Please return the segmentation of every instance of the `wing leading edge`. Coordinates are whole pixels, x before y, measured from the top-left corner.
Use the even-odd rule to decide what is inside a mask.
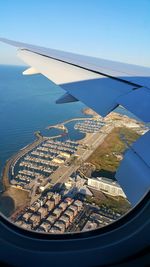
[[[14,46],[19,47],[18,54],[31,68],[25,71],[24,74],[32,74],[41,73],[49,79],[63,88],[66,92],[64,96],[57,100],[57,103],[65,103],[79,100],[94,110],[100,115],[105,116],[119,105],[123,106],[133,113],[138,117],[145,122],[150,122],[150,69],[148,68],[100,59],[93,58],[41,47],[31,45],[0,38],[0,41],[7,43]],[[150,139],[146,134],[146,138],[138,145],[141,139],[141,138],[136,142],[138,148],[136,152],[133,150],[127,152],[117,172],[116,176],[132,204],[135,205],[149,189],[150,185],[150,167],[147,163],[147,159],[150,155],[147,151],[145,160],[144,148],[150,143]],[[133,191],[135,182],[136,184],[136,192]]]

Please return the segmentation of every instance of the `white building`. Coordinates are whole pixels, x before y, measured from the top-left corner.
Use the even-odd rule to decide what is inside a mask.
[[[103,192],[113,196],[121,196],[125,198],[126,198],[126,196],[122,189],[117,182],[114,181],[110,179],[101,177],[96,177],[98,178],[88,178],[88,186],[96,189],[99,190],[103,191]]]

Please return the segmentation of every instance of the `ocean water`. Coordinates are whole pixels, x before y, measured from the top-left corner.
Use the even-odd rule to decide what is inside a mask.
[[[65,92],[60,88],[41,75],[29,76],[23,76],[22,73],[25,69],[25,67],[7,66],[0,65],[0,174],[2,171],[5,161],[20,149],[30,143],[35,139],[34,134],[35,131],[40,130],[45,135],[51,136],[60,132],[56,130],[44,130],[48,125],[57,123],[72,118],[86,116],[81,112],[85,105],[79,102],[66,104],[55,104],[55,101]],[[70,128],[70,138],[75,140],[83,138],[83,134],[73,130],[73,124],[72,127],[68,125]]]
[[[35,139],[34,134],[35,131],[39,130],[43,135],[48,136],[54,135],[60,133],[59,131],[54,129],[49,131],[45,129],[48,125],[58,123],[71,118],[87,116],[82,113],[82,109],[86,106],[80,102],[59,105],[54,102],[65,92],[61,88],[55,85],[43,76],[41,75],[27,76],[23,76],[22,73],[25,69],[25,67],[9,66],[0,65],[0,174],[1,174],[5,161],[20,149],[30,143]],[[67,124],[69,131],[69,137],[75,140],[83,138],[85,135],[74,129],[74,122]],[[134,116],[125,110],[118,108],[118,112],[125,114],[132,117]]]

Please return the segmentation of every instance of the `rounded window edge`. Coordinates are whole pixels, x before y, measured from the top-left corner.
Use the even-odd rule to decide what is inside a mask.
[[[121,226],[125,225],[125,223],[130,222],[133,218],[134,220],[135,216],[139,214],[141,210],[146,207],[150,199],[150,189],[145,196],[143,196],[142,200],[138,202],[136,206],[135,206],[125,214],[115,221],[101,228],[94,229],[89,231],[81,232],[76,232],[72,233],[70,232],[61,234],[57,234],[47,233],[29,230],[23,229],[24,228],[18,226],[14,223],[13,223],[1,213],[0,214],[0,224],[3,223],[5,227],[6,225],[8,229],[9,230],[13,230],[15,234],[20,234],[33,239],[46,240],[67,240],[76,239],[80,238],[81,239],[99,236],[99,235],[104,234],[110,233],[112,230],[116,230],[117,229]]]

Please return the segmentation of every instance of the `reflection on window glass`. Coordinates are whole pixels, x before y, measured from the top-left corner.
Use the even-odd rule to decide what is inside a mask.
[[[0,105],[0,119],[2,127],[0,133],[0,151],[1,185],[0,206],[1,212],[17,225],[26,229],[50,233],[81,232],[102,227],[111,223],[130,210],[131,206],[124,192],[118,183],[115,178],[115,172],[124,156],[124,152],[132,142],[136,140],[141,135],[147,131],[147,128],[130,113],[124,109],[120,108],[113,112],[104,119],[90,109],[86,107],[81,103],[75,103],[60,105],[56,105],[55,102],[62,93],[59,88],[52,84],[43,77],[39,76],[24,79],[21,73],[25,68],[19,67],[7,67],[1,66]]]

